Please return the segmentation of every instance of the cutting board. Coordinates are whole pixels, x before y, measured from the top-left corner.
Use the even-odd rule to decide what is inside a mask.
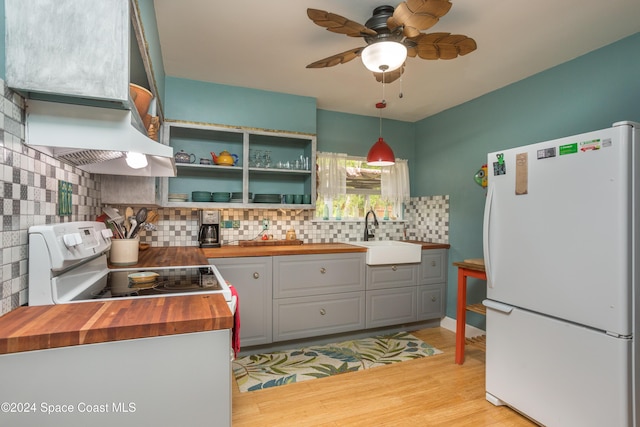
[[[292,245],[302,245],[304,241],[298,240],[243,240],[239,241],[239,246],[243,247],[250,246],[271,246]]]

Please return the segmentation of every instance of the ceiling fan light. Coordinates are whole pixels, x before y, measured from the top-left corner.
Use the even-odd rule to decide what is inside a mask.
[[[386,72],[395,70],[402,66],[406,59],[407,55],[407,48],[401,43],[393,41],[383,41],[371,44],[364,48],[361,54],[362,61],[366,68],[374,72],[379,72],[384,71]]]
[[[372,146],[368,153],[367,158],[367,164],[374,166],[392,166],[395,162],[395,156],[390,146],[386,143],[382,137],[379,137],[378,141]]]

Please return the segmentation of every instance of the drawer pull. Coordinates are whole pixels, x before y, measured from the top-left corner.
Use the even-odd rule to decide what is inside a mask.
[[[326,270],[323,266],[320,270],[321,274],[325,274],[326,272]]]
[[[436,267],[436,261],[434,260],[433,259],[431,263],[432,267]]]
[[[392,266],[392,271],[397,271],[397,266],[395,265]]]
[[[320,314],[324,316],[326,314],[326,310],[324,309],[320,309]]]
[[[437,300],[436,296],[432,296],[431,300],[432,302],[436,302]]]
[[[258,272],[254,272],[253,274],[253,278],[256,279],[258,279],[260,276]]]

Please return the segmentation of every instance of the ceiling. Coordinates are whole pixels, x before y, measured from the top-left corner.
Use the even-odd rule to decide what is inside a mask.
[[[253,0],[154,0],[165,73],[169,76],[311,97],[316,98],[319,109],[378,117],[375,103],[383,99],[382,86],[357,58],[345,64],[323,69],[306,69],[308,63],[366,44],[363,39],[329,32],[313,23],[306,15],[307,7],[329,11],[362,24],[371,16],[374,8],[384,4],[398,5],[380,0],[272,0],[264,3]],[[388,102],[382,117],[412,122],[435,114],[562,63],[640,31],[640,0],[587,1],[583,0],[452,0],[453,7],[437,24],[424,32],[447,32],[466,35],[476,39],[478,50],[457,59],[431,61],[408,57],[403,79],[384,85],[384,99]]]

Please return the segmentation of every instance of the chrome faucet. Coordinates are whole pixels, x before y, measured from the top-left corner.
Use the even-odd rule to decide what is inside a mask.
[[[375,213],[372,208],[371,210],[366,213],[365,218],[364,240],[368,242],[369,238],[373,238],[374,236],[373,232],[369,230],[368,222],[369,214],[373,214],[373,225],[377,226],[379,225],[376,214]]]

